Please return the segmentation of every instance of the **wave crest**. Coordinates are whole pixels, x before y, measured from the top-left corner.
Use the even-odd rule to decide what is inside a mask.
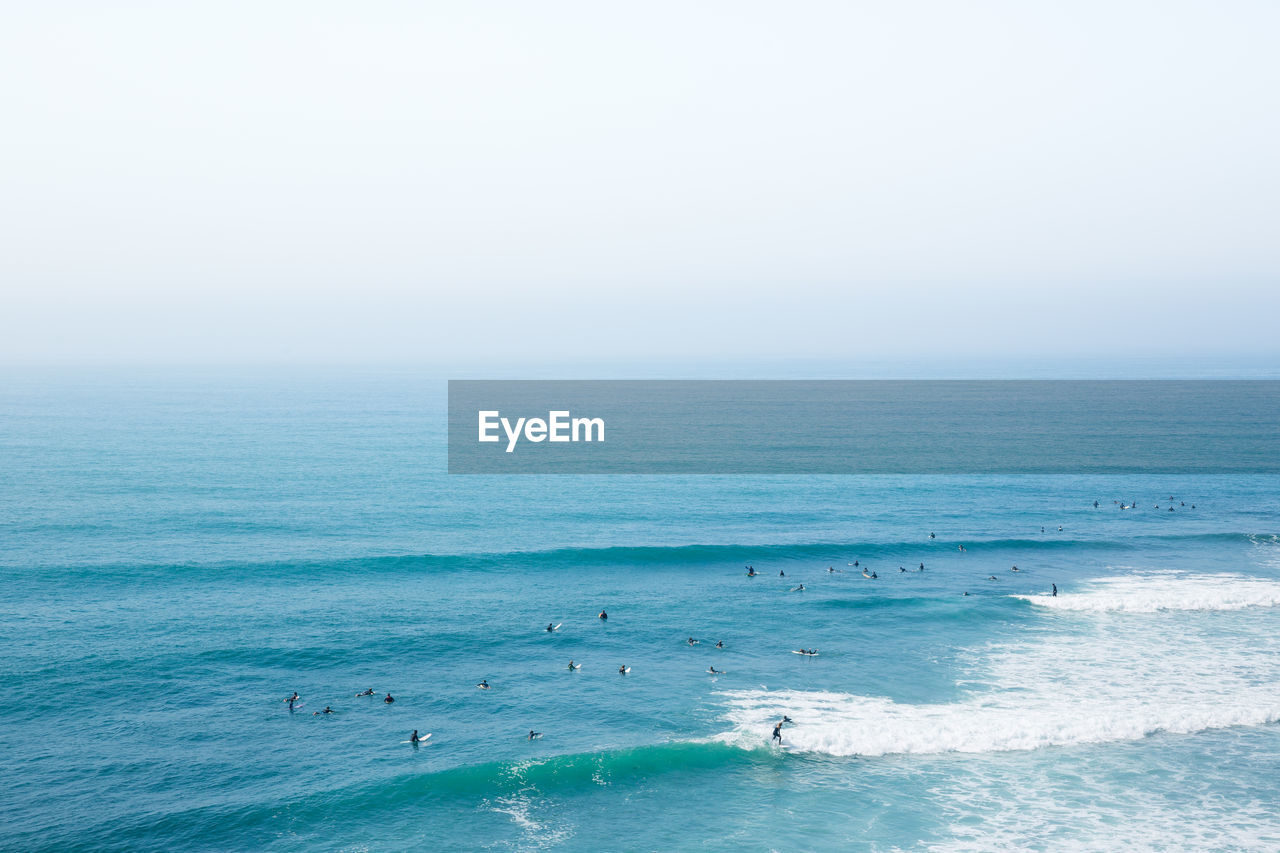
[[[1094,580],[1077,592],[1062,592],[1056,597],[1047,594],[1011,596],[1042,607],[1065,611],[1152,613],[1166,611],[1230,611],[1256,607],[1271,607],[1280,605],[1280,582],[1255,577],[1227,574],[1190,574],[1178,572],[1154,572]]]

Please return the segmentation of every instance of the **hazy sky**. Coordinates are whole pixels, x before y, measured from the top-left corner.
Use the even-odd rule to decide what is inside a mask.
[[[4,11],[0,40],[0,361],[457,360],[789,357],[847,359],[909,355],[1277,354],[1280,350],[1280,5],[1273,2],[816,2],[220,3],[13,3]]]

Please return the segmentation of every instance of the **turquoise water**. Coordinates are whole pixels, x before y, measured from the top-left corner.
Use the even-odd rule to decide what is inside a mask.
[[[1270,476],[1097,477],[449,477],[444,474],[443,384],[395,376],[54,378],[10,375],[0,393],[0,624],[2,631],[0,846],[7,849],[501,849],[769,850],[1273,848],[1280,844],[1280,654],[1280,481]],[[782,748],[769,746],[770,728],[787,713]],[[414,727],[434,736],[422,747],[402,743]],[[280,699],[296,689],[304,704],[291,713]],[[366,687],[398,699],[356,698]]]

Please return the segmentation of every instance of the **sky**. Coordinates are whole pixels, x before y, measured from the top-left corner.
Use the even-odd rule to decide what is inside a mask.
[[[714,2],[366,3],[52,3],[10,4],[0,34],[0,363],[439,363],[480,365],[546,362],[960,358],[1280,357],[1280,50],[1280,5],[1269,2]]]

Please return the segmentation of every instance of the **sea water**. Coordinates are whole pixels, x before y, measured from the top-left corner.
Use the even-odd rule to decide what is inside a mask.
[[[10,374],[0,392],[0,848],[30,850],[401,850],[405,849],[708,850],[1273,849],[1280,844],[1280,483],[1275,476],[471,477],[444,475],[443,384],[396,376],[90,375]],[[404,743],[414,728],[433,737],[421,747]],[[769,734],[786,714],[780,747]]]

